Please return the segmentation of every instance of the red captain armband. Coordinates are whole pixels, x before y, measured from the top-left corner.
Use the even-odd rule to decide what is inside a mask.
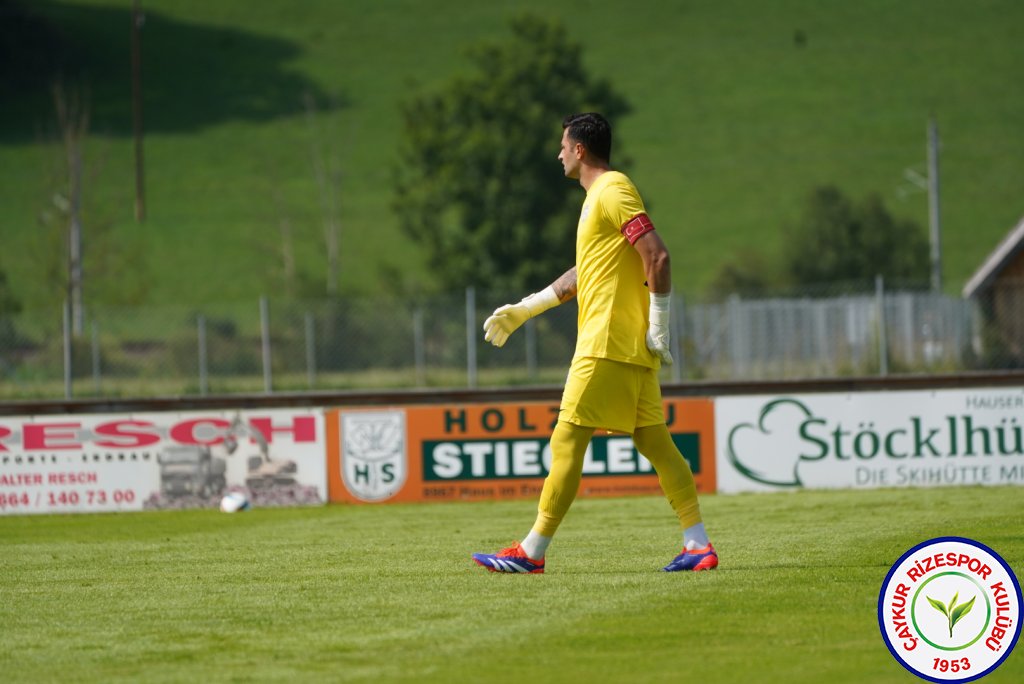
[[[656,229],[646,213],[641,213],[622,225],[620,231],[625,237],[633,246],[639,238],[646,234]]]

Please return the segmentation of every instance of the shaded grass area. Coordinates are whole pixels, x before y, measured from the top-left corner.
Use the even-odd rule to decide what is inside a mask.
[[[878,592],[889,566],[908,548],[928,538],[947,535],[969,536],[996,549],[1020,575],[1024,569],[1024,549],[1017,487],[705,496],[702,509],[723,561],[719,571],[685,576],[657,572],[675,554],[678,541],[669,506],[659,497],[578,500],[549,552],[547,575],[509,576],[488,574],[468,561],[471,551],[493,550],[525,532],[532,520],[533,501],[262,510],[231,516],[209,511],[0,518],[0,621],[5,627],[0,649],[6,681],[45,681],[73,677],[81,681],[480,681],[529,661],[532,681],[670,682],[697,668],[705,682],[915,682],[890,656],[879,636],[875,612]],[[1021,681],[1024,657],[1015,652],[986,682]]]

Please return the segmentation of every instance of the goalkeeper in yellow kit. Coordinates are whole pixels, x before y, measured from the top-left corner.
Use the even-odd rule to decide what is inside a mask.
[[[518,303],[500,307],[484,322],[485,339],[499,348],[528,319],[576,296],[579,304],[577,344],[561,402],[558,421],[551,438],[552,464],[542,490],[535,525],[523,541],[495,554],[473,553],[474,562],[494,572],[543,573],[547,548],[578,492],[586,449],[596,428],[631,434],[637,448],[654,466],[662,489],[679,520],[683,533],[683,549],[664,571],[690,571],[712,569],[718,566],[718,557],[704,530],[692,472],[673,442],[664,418],[658,371],[661,363],[672,364],[668,341],[671,281],[668,251],[646,213],[636,188],[624,174],[610,169],[611,128],[599,113],[566,116],[559,155],[566,177],[579,180],[586,193],[577,230],[575,265],[543,291],[529,295]]]

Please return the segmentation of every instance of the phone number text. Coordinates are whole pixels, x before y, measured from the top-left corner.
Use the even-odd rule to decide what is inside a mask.
[[[110,504],[132,504],[136,499],[136,494],[134,490],[128,489],[119,489],[107,490],[97,489],[95,490],[75,490],[36,492],[16,492],[0,493],[0,510],[5,510],[39,508],[53,508],[87,506],[104,506]]]

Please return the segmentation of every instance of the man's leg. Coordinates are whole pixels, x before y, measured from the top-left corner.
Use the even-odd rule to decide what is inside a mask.
[[[552,456],[551,470],[544,482],[538,506],[538,515],[532,530],[547,538],[552,537],[572,504],[579,490],[585,453],[595,429],[558,421],[550,440]]]
[[[718,565],[717,553],[709,541],[702,521],[696,487],[691,469],[673,442],[668,427],[664,423],[635,429],[633,437],[635,446],[651,463],[657,472],[662,490],[676,514],[683,532],[683,551],[664,569],[668,571],[712,569]]]
[[[629,432],[634,430],[638,394],[645,378],[638,376],[637,367],[604,359],[578,357],[573,360],[564,390],[557,423],[550,441],[552,457],[551,469],[544,483],[538,506],[538,514],[532,529],[523,541],[496,554],[473,554],[474,561],[492,571],[540,573],[544,571],[544,559],[549,543],[578,493],[585,454],[595,428],[586,426],[601,426],[610,430]],[[656,376],[651,369],[643,369],[654,379],[656,388]]]
[[[678,518],[682,529],[687,529],[702,522],[695,481],[690,467],[676,446],[666,425],[661,424],[636,429],[633,435],[634,443],[639,451],[650,461],[657,473],[661,487]]]
[[[551,439],[552,462],[550,471],[544,482],[538,506],[538,514],[533,528],[522,542],[495,554],[473,554],[473,561],[493,572],[544,573],[544,556],[554,534],[575,498],[579,488],[586,450],[595,428],[582,427],[560,420],[554,429]]]

